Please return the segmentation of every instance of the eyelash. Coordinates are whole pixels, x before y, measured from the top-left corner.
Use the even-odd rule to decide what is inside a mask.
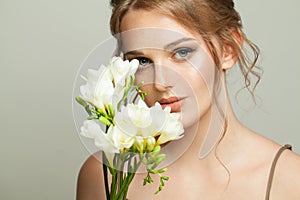
[[[136,57],[138,58],[134,58],[136,59],[140,62],[139,63],[140,68],[144,68],[145,67],[152,62],[151,61],[149,58],[143,57]],[[145,64],[141,63],[144,61],[148,62]]]
[[[182,61],[187,60],[190,54],[196,50],[188,47],[181,47],[183,48],[178,48],[173,51],[172,54],[172,59],[179,61]],[[146,57],[134,57],[136,58],[132,58],[129,60],[136,59],[140,62],[139,63],[140,67],[138,68],[144,68],[151,63],[152,63],[151,59],[150,59]],[[178,57],[177,56],[181,53],[183,53],[184,51],[185,55]]]
[[[186,47],[181,48],[175,49],[175,50],[172,57],[176,58],[174,59],[182,60],[186,60],[192,52],[194,52],[195,49],[190,48]],[[182,56],[181,56],[178,54],[182,53],[183,52],[186,54]],[[178,55],[181,57],[177,57]]]

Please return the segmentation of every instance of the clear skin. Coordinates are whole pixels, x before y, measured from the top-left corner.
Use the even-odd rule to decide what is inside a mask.
[[[196,200],[200,199],[211,200],[227,199],[234,200],[242,200],[264,199],[266,191],[268,176],[274,156],[281,146],[274,142],[257,134],[243,126],[236,118],[232,111],[229,102],[227,106],[228,129],[220,145],[203,159],[198,159],[198,154],[199,148],[203,140],[203,136],[209,125],[210,113],[210,104],[209,91],[205,84],[203,84],[203,79],[197,75],[187,72],[183,75],[193,90],[200,91],[207,96],[199,101],[198,95],[192,96],[186,95],[185,101],[189,101],[189,98],[197,100],[200,106],[199,111],[201,117],[193,117],[200,120],[202,124],[190,123],[191,124],[198,125],[196,138],[188,150],[174,163],[168,167],[167,175],[171,177],[162,192],[155,196],[153,193],[157,189],[157,185],[142,186],[144,175],[140,174],[136,175],[131,185],[128,196],[130,200],[149,199],[183,199]],[[291,151],[284,151],[279,160],[276,169],[271,192],[271,200],[281,200],[285,199],[294,200],[300,199],[300,157]],[[104,187],[102,169],[102,164],[96,159],[100,159],[102,153],[98,152],[87,160],[81,168],[78,179],[77,192],[77,200],[84,200],[105,199]],[[131,10],[124,17],[121,24],[122,31],[138,28],[156,27],[164,29],[167,28],[173,31],[178,32],[190,37],[199,38],[199,37],[175,21],[167,17],[154,12],[139,10]],[[153,84],[149,84],[145,89],[151,90],[152,96],[147,99],[148,103],[151,104],[163,97],[167,97],[175,93],[176,89],[173,83],[168,81],[166,73],[160,73],[166,70],[162,68],[157,71],[160,74],[155,74],[155,80]],[[170,66],[175,63],[164,63],[158,65],[159,62],[172,62],[165,59],[169,57],[167,52],[156,50],[144,50],[143,57],[150,58],[151,63],[155,66]],[[236,61],[230,52],[225,52],[222,56],[224,70],[228,70],[233,66]],[[228,174],[223,166],[217,160],[214,151],[219,157],[230,172],[230,182]],[[128,58],[138,57],[137,55],[127,54]],[[181,109],[182,113],[186,110],[183,103]],[[183,51],[179,54],[183,56],[187,53]],[[142,64],[147,63],[142,60]],[[220,76],[224,76],[223,72]]]
[[[136,75],[136,82],[144,82],[143,87],[141,89],[148,92],[145,99],[149,106],[153,106],[156,102],[160,102],[163,107],[170,106],[173,112],[181,113],[183,122],[185,128],[190,126],[199,120],[199,116],[203,116],[209,109],[211,101],[206,81],[201,76],[201,71],[210,71],[209,76],[213,76],[213,71],[206,68],[214,68],[213,63],[211,59],[201,46],[202,41],[197,40],[194,36],[183,29],[178,32],[170,32],[172,23],[164,22],[170,26],[164,30],[158,29],[162,27],[156,27],[152,29],[137,29],[133,26],[129,26],[123,24],[122,29],[126,32],[122,33],[123,46],[123,50],[126,59],[137,59],[141,62]],[[193,66],[196,64],[192,61],[199,59],[204,61],[197,63],[198,68]],[[149,44],[149,41],[155,41],[156,44]],[[143,34],[143,38],[138,36]],[[169,36],[167,40],[165,34]],[[196,103],[201,101],[201,104]]]

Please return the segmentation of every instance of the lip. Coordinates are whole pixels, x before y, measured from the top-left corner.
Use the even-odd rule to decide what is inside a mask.
[[[184,97],[178,97],[172,96],[174,97],[164,98],[163,98],[158,101],[164,110],[165,107],[169,107],[171,108],[171,112],[180,112],[181,110],[182,105],[183,101],[186,98]]]

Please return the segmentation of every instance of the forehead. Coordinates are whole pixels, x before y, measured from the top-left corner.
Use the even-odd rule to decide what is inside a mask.
[[[172,18],[154,11],[150,11],[139,9],[137,10],[129,10],[124,16],[121,22],[121,31],[127,31],[132,29],[145,28],[162,28],[175,31],[184,34],[191,34],[190,31],[183,27],[182,25]]]
[[[137,10],[129,10],[124,16],[121,23],[121,31],[120,35],[122,42],[122,47],[124,51],[129,51],[144,48],[154,48],[161,49],[166,45],[174,41],[179,40],[183,38],[192,38],[196,39],[196,35],[192,33],[192,31],[187,29],[175,20],[165,15],[163,15],[153,11]]]

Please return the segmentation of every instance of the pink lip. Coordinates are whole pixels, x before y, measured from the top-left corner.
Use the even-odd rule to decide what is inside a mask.
[[[164,110],[165,107],[169,107],[171,108],[171,112],[180,112],[181,110],[182,102],[185,98],[174,97],[171,97],[167,98],[163,98],[158,101]]]

